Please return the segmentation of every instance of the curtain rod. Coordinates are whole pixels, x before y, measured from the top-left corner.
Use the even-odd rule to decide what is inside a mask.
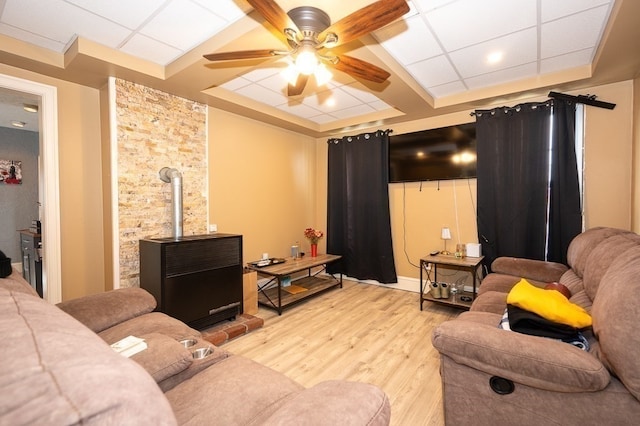
[[[611,110],[615,108],[616,104],[596,100],[596,95],[582,95],[574,96],[556,92],[551,91],[548,95],[549,97],[554,98],[568,100],[573,101],[577,103],[582,103],[588,105]]]

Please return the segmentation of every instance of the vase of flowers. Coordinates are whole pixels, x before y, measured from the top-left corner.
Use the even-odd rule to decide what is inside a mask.
[[[318,241],[325,235],[322,231],[311,228],[307,228],[304,232],[305,237],[309,240],[311,247],[311,256],[316,258],[317,254],[317,247]]]

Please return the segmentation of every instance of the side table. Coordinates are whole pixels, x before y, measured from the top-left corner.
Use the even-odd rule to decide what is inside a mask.
[[[422,310],[424,300],[463,309],[469,309],[476,295],[477,272],[485,256],[477,257],[471,257],[457,258],[452,255],[437,254],[424,257],[420,259],[420,310]],[[437,270],[439,265],[454,269],[466,271],[471,273],[473,285],[471,294],[465,291],[463,295],[470,296],[471,300],[467,301],[459,300],[459,297],[454,298],[452,293],[447,299],[437,299],[432,297],[430,293],[430,288],[426,282],[437,282]],[[433,267],[433,279],[431,279],[429,265]],[[423,271],[426,275],[423,280]]]

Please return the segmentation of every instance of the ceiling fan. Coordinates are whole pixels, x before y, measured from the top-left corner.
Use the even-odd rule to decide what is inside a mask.
[[[291,50],[267,49],[214,53],[203,55],[209,61],[221,61],[266,58],[276,56],[290,56],[295,58],[297,73],[288,85],[288,96],[295,96],[302,93],[310,75],[314,74],[317,81],[325,63],[354,77],[377,83],[385,82],[391,76],[388,72],[368,62],[346,55],[336,56],[324,51],[347,43],[389,24],[409,11],[409,7],[405,0],[380,0],[360,9],[332,24],[327,13],[317,8],[309,6],[296,7],[287,13],[273,0],[248,0],[249,4],[276,28]]]

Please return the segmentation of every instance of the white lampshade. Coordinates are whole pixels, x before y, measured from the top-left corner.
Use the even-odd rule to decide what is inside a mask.
[[[446,227],[443,227],[441,231],[441,239],[446,240],[452,239],[450,228]]]
[[[314,73],[315,78],[318,86],[322,86],[328,83],[332,78],[332,74],[324,64],[319,64]]]

